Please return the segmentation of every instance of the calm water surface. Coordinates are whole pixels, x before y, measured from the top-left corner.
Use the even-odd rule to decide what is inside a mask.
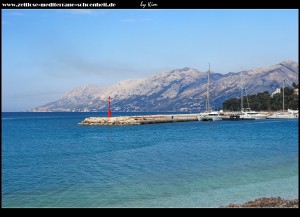
[[[278,196],[291,199],[298,198],[298,147],[299,137],[298,132],[299,124],[298,120],[222,121],[218,122],[193,122],[147,125],[133,126],[109,126],[95,127],[78,125],[84,118],[92,116],[104,116],[106,113],[2,113],[2,207],[217,207],[231,203],[240,203],[260,197]],[[124,115],[124,113],[117,113],[113,115]]]

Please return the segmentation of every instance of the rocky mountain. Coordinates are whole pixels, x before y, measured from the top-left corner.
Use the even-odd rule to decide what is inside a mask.
[[[112,99],[111,107],[112,111],[186,111],[197,112],[205,110],[206,93],[207,83],[207,72],[201,72],[195,69],[186,67],[186,68],[174,70],[157,74],[149,78],[141,79],[120,81],[119,83],[108,87],[100,87],[96,85],[87,85],[74,89],[58,100],[36,108],[29,110],[35,112],[46,111],[82,111],[86,112],[91,111],[107,111],[107,105],[106,99],[109,95]],[[229,98],[240,97],[242,83],[245,87],[247,94],[254,94],[259,92],[268,91],[271,93],[277,88],[282,86],[284,78],[286,86],[290,86],[293,82],[298,83],[299,74],[298,69],[298,63],[291,61],[285,61],[278,64],[262,68],[234,73],[232,72],[225,74],[211,72],[210,77],[210,104],[213,109],[221,108],[224,100]]]

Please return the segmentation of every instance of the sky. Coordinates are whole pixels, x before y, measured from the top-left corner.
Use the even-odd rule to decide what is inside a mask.
[[[110,10],[70,9],[30,9],[3,9],[2,14],[2,111],[24,111],[59,99],[67,92],[77,87],[89,84],[108,86],[122,80],[149,77],[158,73],[186,67],[194,68],[203,72],[207,71],[209,62],[212,72],[222,73],[235,72],[263,67],[279,63],[285,60],[292,60],[298,62],[298,10],[205,10],[201,9],[189,10],[151,10],[128,10],[114,9]]]

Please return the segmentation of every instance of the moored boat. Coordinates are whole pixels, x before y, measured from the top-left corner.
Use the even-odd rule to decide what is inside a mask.
[[[220,114],[220,113],[216,111],[212,111],[212,112],[200,114],[198,117],[198,121],[219,121],[223,120],[223,118]]]
[[[277,112],[272,115],[271,115],[266,118],[271,119],[292,119],[299,118],[298,114],[299,116],[299,114],[298,110],[292,110],[288,109],[288,113],[284,112]]]
[[[239,116],[241,118],[239,119],[250,120],[255,120],[266,119],[267,117],[267,115],[261,114],[255,111],[253,111],[249,108],[245,108],[247,109],[243,109],[241,112],[243,113]]]
[[[282,108],[282,112],[277,112],[272,115],[271,115],[266,118],[271,119],[292,119],[299,118],[298,115],[299,115],[299,111],[298,110],[294,110],[288,109],[287,113],[286,111],[285,113],[285,102],[284,104],[285,100],[284,93],[285,79],[283,83],[282,93],[283,97],[282,102],[283,103],[282,106],[283,106]]]
[[[220,121],[224,118],[220,115],[220,112],[215,111],[211,111],[210,108],[209,90],[210,76],[210,64],[209,66],[208,75],[207,86],[206,103],[206,112],[202,113],[197,117],[198,121]]]

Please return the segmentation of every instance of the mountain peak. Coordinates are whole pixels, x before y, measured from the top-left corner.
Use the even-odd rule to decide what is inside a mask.
[[[185,68],[179,69],[180,72],[185,71],[187,71],[191,69],[192,68],[187,67],[183,67]]]
[[[94,85],[87,85],[76,88],[66,94],[63,98],[31,110],[32,111],[107,111],[107,104],[105,100],[108,96],[114,98],[111,105],[113,111],[190,111],[198,112],[204,109],[206,98],[207,78],[206,74],[192,68],[185,67],[180,69],[159,73],[148,78],[132,80],[121,81],[111,86],[105,87],[101,87]],[[298,83],[298,63],[290,60],[287,60],[275,65],[247,71],[247,73],[234,73],[222,74],[212,73],[210,89],[211,104],[214,109],[220,108],[224,100],[235,97],[240,97],[240,91],[241,79],[245,82],[248,94],[253,94],[266,91],[273,92],[276,88],[281,87],[284,78],[287,86],[291,86],[292,82]]]
[[[72,90],[65,94],[63,98],[83,97],[92,96],[94,95],[102,89],[102,88],[94,84],[87,84],[89,85],[84,85],[76,88]]]
[[[286,60],[280,63],[283,64],[297,64],[298,66],[298,63],[292,60]]]
[[[197,70],[189,67],[183,67],[185,68],[176,69],[169,72],[171,73],[181,72],[179,73],[183,72],[194,71],[199,71]]]
[[[284,61],[278,64],[278,65],[282,65],[288,67],[298,68],[298,63],[294,61],[290,60],[285,60],[287,61]]]

